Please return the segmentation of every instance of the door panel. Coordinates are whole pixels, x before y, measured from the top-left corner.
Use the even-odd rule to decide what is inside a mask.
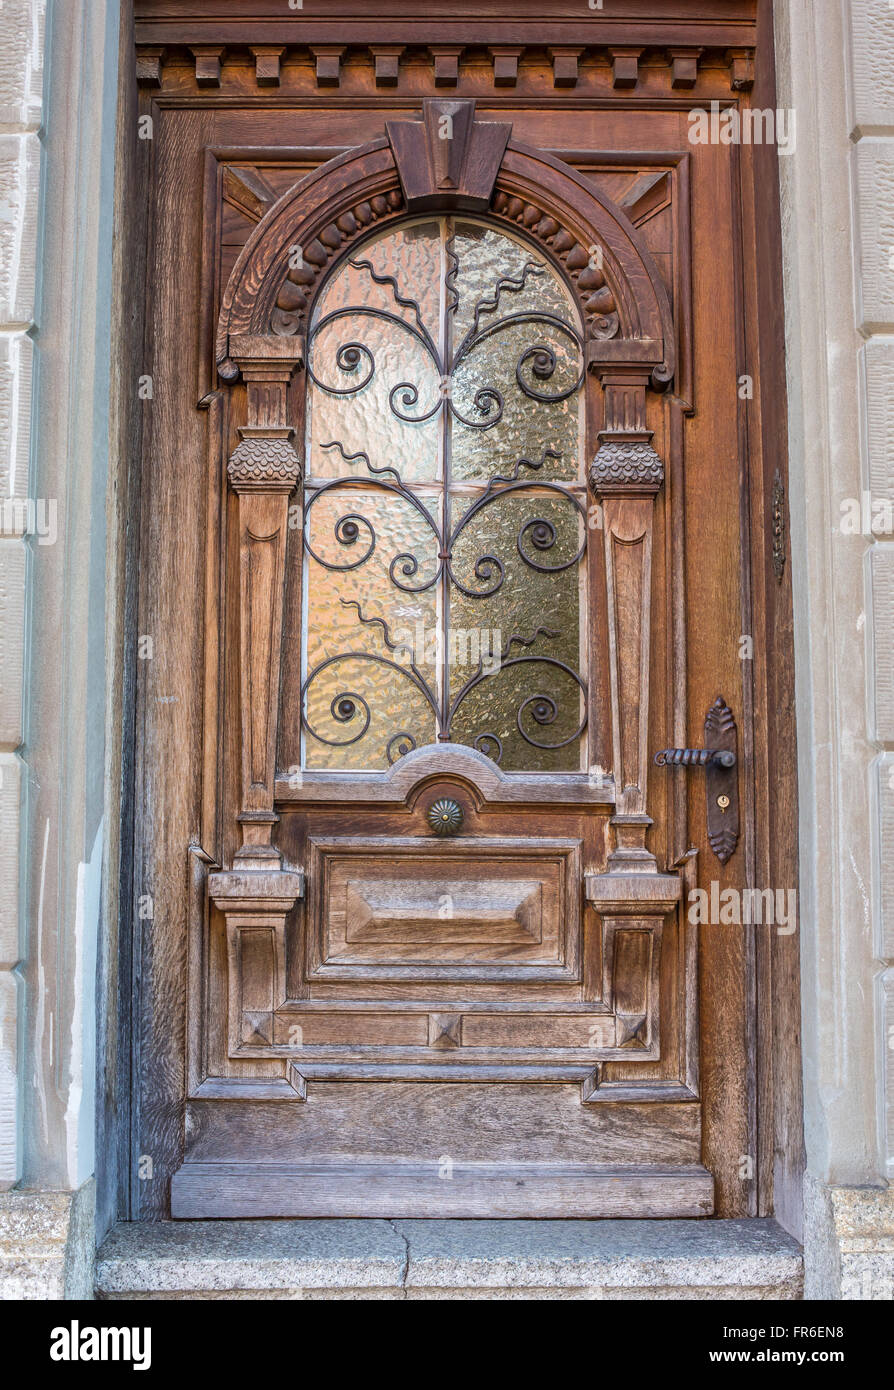
[[[689,921],[687,897],[696,885],[743,886],[754,872],[754,689],[737,651],[745,604],[753,613],[741,509],[750,439],[736,387],[746,323],[740,280],[755,273],[738,219],[749,166],[727,148],[688,143],[689,106],[736,97],[726,56],[708,41],[694,87],[675,86],[677,60],[658,50],[630,94],[594,50],[570,87],[544,49],[530,49],[516,87],[497,87],[474,54],[446,98],[427,56],[410,52],[398,95],[377,85],[375,59],[365,48],[322,84],[317,58],[288,46],[272,98],[235,48],[211,85],[173,48],[143,91],[153,118],[151,327],[154,403],[147,416],[139,631],[155,633],[155,658],[140,672],[136,881],[156,904],[152,928],[140,928],[135,1154],[154,1154],[156,1179],[134,1183],[135,1212],[165,1217],[296,1215],[737,1215],[757,1211],[755,1181],[739,1177],[741,1156],[755,1153],[754,937]],[[707,711],[722,694],[739,725],[740,840],[724,864],[707,841],[704,771],[650,766],[658,749],[700,745]],[[505,353],[463,380],[463,345],[514,311]],[[479,645],[466,668],[439,650],[456,631],[486,633],[501,660],[486,674]],[[147,36],[168,30],[146,0],[143,61],[151,66]],[[295,149],[285,117],[299,109],[304,147]],[[434,658],[416,645],[417,624],[436,635]],[[574,686],[573,710],[560,713],[563,680]],[[470,246],[489,248],[474,272]]]

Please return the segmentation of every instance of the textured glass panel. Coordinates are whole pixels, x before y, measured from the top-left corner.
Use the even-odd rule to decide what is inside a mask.
[[[457,302],[453,328],[454,355],[453,402],[461,418],[480,424],[487,419],[488,391],[498,391],[502,399],[502,418],[491,428],[483,430],[456,425],[452,433],[451,466],[453,478],[487,480],[495,473],[506,474],[522,456],[539,463],[538,477],[575,479],[579,474],[578,450],[580,394],[576,388],[582,369],[582,352],[576,330],[576,315],[566,289],[538,255],[494,231],[461,222],[451,245],[458,264],[455,279]],[[517,371],[528,389],[527,394],[518,385]],[[562,396],[566,399],[542,400],[537,397]]]
[[[435,533],[412,503],[394,492],[350,486],[323,491],[309,506],[306,531],[309,547],[306,658],[306,670],[313,673],[306,690],[307,766],[355,768],[387,766],[387,744],[396,732],[408,733],[419,747],[431,741],[435,733],[431,705],[413,686],[411,666],[416,629],[437,630],[438,590],[430,583],[438,574],[438,544]],[[418,666],[424,680],[437,686],[437,665],[425,661],[424,648]],[[392,575],[407,589],[423,590],[409,593],[396,588]],[[353,709],[339,703],[350,697]]]
[[[569,495],[527,488],[498,495],[485,506],[464,497],[460,515],[468,518],[453,547],[453,569],[457,582],[450,591],[451,701],[459,700],[451,731],[454,741],[478,745],[490,757],[502,746],[501,766],[506,770],[573,771],[580,767],[579,733],[583,716],[582,691],[576,679],[581,645],[581,574],[577,560],[585,540],[585,521]],[[468,597],[458,585],[476,593],[496,589],[488,598]],[[486,578],[475,580],[475,561]],[[461,691],[471,677],[473,684],[465,695]]]
[[[317,303],[310,331],[305,502],[305,620],[303,657],[305,764],[312,769],[381,769],[410,749],[444,738],[477,746],[509,771],[569,772],[582,766],[585,723],[585,490],[579,486],[582,358],[579,321],[567,288],[541,255],[491,227],[446,218],[402,226],[366,244],[335,272]]]

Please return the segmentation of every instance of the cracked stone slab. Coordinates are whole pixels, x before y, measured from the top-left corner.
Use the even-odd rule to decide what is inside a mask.
[[[715,1290],[722,1297],[762,1296],[754,1290],[770,1290],[769,1297],[800,1297],[801,1247],[772,1220],[670,1221],[508,1221],[446,1222],[417,1220],[395,1222],[396,1230],[405,1235],[411,1253],[407,1289],[523,1289],[588,1290],[591,1296],[660,1296],[663,1289],[669,1298],[686,1289]]]
[[[625,1221],[367,1220],[221,1221],[118,1225],[103,1244],[97,1259],[96,1292],[100,1298],[381,1299],[629,1299],[633,1298],[798,1299],[802,1288],[801,1248],[773,1221]]]

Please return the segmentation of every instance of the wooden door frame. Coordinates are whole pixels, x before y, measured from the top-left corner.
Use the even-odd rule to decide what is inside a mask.
[[[754,748],[746,749],[752,776],[747,794],[754,831],[750,870],[752,882],[793,885],[797,882],[796,798],[790,584],[787,564],[778,578],[767,528],[785,534],[785,468],[778,441],[785,438],[785,404],[780,303],[781,263],[775,150],[761,146],[735,151],[730,166],[742,227],[743,372],[757,359],[763,387],[756,402],[740,409],[743,468],[741,522],[744,561],[750,557],[751,587],[743,614],[743,632],[753,631],[752,613],[763,615],[763,626],[753,635],[764,650],[753,665]],[[754,945],[751,982],[754,1072],[752,1102],[760,1184],[755,1194],[754,1215],[774,1210],[797,1231],[800,1175],[802,1169],[800,1061],[796,1040],[799,1013],[797,955],[776,938],[762,936]],[[137,0],[138,71],[146,110],[213,98],[222,56],[209,41],[209,23],[160,17],[155,0]],[[767,1],[688,0],[678,37],[704,37],[706,48],[723,41],[734,90],[756,105],[773,106],[772,6]],[[616,5],[617,14],[599,30],[600,41],[609,43],[616,89],[625,93],[638,56],[621,50],[620,39],[643,40],[660,32],[663,43],[674,43],[673,25],[631,2]],[[260,0],[215,5],[214,38],[237,44],[260,32],[273,49],[280,31]],[[194,96],[162,90],[165,51],[185,42],[197,62]],[[131,1035],[130,995],[138,947],[121,951],[120,1038],[126,1056]],[[455,21],[442,16],[425,21],[425,35],[435,46],[435,62],[451,70]],[[194,910],[201,912],[208,856],[196,845],[189,858]],[[134,192],[130,234],[137,248],[150,243],[149,218],[139,213],[138,179],[124,171]],[[126,938],[137,890],[125,853],[122,876],[121,935]],[[341,57],[323,40],[313,48],[318,80],[328,85]],[[568,82],[579,58],[560,45],[550,50],[556,84]],[[332,18],[318,24],[324,39],[334,27],[355,37],[364,27],[360,19]],[[693,60],[691,43],[672,60],[685,91]],[[209,450],[220,450],[215,401],[209,405]],[[125,825],[136,809],[135,784],[129,780],[123,795]],[[524,13],[534,43],[548,37],[550,17],[538,24]],[[133,360],[134,375],[142,375],[151,345],[146,338]],[[133,586],[139,562],[139,539],[132,540],[127,565]],[[478,20],[498,42],[504,36],[501,22]],[[567,16],[556,16],[554,32],[567,40]],[[132,733],[125,719],[125,754],[129,768]],[[385,71],[391,55],[373,52],[374,62]],[[258,81],[270,53],[256,54]],[[129,1107],[130,1085],[124,1084],[122,1115]],[[682,435],[682,414],[678,413],[670,429]],[[728,21],[717,16],[724,8],[736,12]],[[493,58],[513,64],[500,49]],[[149,318],[141,307],[144,336]],[[128,635],[133,654],[137,633]],[[196,17],[206,8],[197,0]]]

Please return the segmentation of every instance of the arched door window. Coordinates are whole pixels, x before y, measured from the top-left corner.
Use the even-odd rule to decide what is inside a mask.
[[[586,766],[587,682],[587,511],[583,440],[583,360],[581,324],[572,295],[558,272],[529,244],[472,218],[430,217],[399,224],[340,263],[318,297],[309,333],[305,481],[302,676],[304,766],[316,770],[379,771],[413,748],[443,740],[473,746],[511,772],[574,773]]]

